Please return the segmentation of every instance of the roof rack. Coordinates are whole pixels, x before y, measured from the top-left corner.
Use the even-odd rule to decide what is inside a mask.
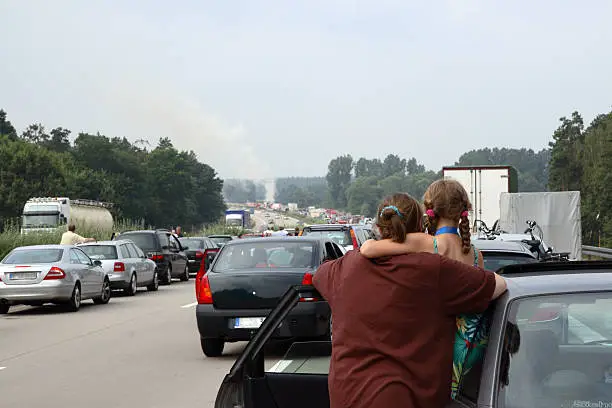
[[[602,261],[577,261],[543,262],[520,264],[509,265],[499,270],[498,273],[504,276],[523,275],[531,274],[536,275],[564,275],[586,273],[612,273],[612,260],[604,260]]]
[[[73,199],[75,200],[71,200],[71,203],[79,205],[90,206],[109,208],[113,207],[113,203],[103,202],[93,200],[85,199]]]

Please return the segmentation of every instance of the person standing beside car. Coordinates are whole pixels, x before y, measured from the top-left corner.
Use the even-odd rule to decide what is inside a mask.
[[[95,242],[97,240],[94,238],[85,238],[75,233],[76,228],[74,224],[70,224],[67,231],[63,234],[59,245],[73,245],[91,242]]]
[[[443,408],[450,400],[454,337],[456,329],[456,316],[463,313],[482,313],[492,301],[506,290],[505,280],[497,274],[435,254],[422,252],[369,260],[356,249],[335,260],[322,264],[314,275],[313,284],[330,305],[333,323],[332,352],[329,379],[330,408],[386,408],[400,405],[406,408]],[[406,193],[397,193],[385,199],[378,209],[377,227],[383,239],[389,238],[400,243],[405,241],[407,233],[422,231],[423,215],[420,204]]]

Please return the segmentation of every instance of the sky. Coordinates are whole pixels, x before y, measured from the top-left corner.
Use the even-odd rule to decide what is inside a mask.
[[[382,158],[390,153],[417,160],[433,171],[454,163],[463,152],[486,147],[545,148],[562,117],[577,109],[587,122],[612,108],[611,2],[607,0],[557,1],[437,0],[432,1],[390,0],[363,1],[333,0],[224,0],[128,1],[106,0],[0,0],[0,105],[19,132],[32,123],[42,123],[49,129],[59,126],[78,131],[147,140],[154,146],[161,137],[169,137],[178,149],[195,151],[200,160],[214,167],[222,178],[266,178],[296,176],[324,176],[330,159],[342,154]]]

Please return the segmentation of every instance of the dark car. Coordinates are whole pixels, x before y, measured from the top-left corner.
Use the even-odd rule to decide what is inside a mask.
[[[209,238],[220,248],[225,244],[231,241],[236,238],[237,237],[235,237],[231,235],[222,235],[216,234],[218,235],[208,235]]]
[[[334,224],[316,224],[304,227],[300,235],[303,236],[317,237],[331,239],[348,250],[357,249],[368,239],[376,239],[369,225],[356,224],[358,225]]]
[[[289,287],[298,284],[310,284],[317,269],[324,260],[339,258],[345,253],[337,244],[328,239],[291,237],[271,237],[264,239],[250,239],[234,240],[224,245],[208,271],[201,270],[196,277],[196,295],[198,303],[196,310],[196,318],[201,340],[201,346],[205,355],[210,357],[222,355],[225,342],[231,342],[249,340]],[[302,299],[281,327],[274,331],[274,338],[311,337],[330,336],[330,313],[328,303],[316,297]]]
[[[597,262],[545,262],[509,265],[500,272],[507,278],[508,291],[493,303],[486,312],[490,318],[488,346],[484,358],[460,378],[458,398],[448,403],[447,407],[478,408],[602,407],[612,405],[612,327],[608,322],[612,320],[612,261]],[[301,298],[320,296],[312,286],[295,286],[286,292],[225,377],[217,394],[215,408],[246,406],[253,408],[274,406],[278,408],[329,408],[328,378],[331,343],[327,341],[294,343],[283,358],[266,371],[264,345],[298,305]]]
[[[144,252],[148,258],[156,262],[157,271],[161,281],[165,284],[171,284],[171,278],[179,278],[183,281],[189,280],[188,260],[185,251],[189,249],[182,246],[178,240],[169,230],[162,229],[151,230],[127,231],[113,237],[113,240],[124,239],[129,239]]]
[[[180,237],[179,241],[183,247],[189,247],[185,252],[188,259],[188,268],[190,274],[196,274],[200,269],[202,260],[204,263],[204,269],[207,270],[219,250],[219,246],[208,237]]]
[[[488,270],[496,271],[508,265],[539,262],[537,255],[530,251],[527,246],[520,242],[478,239],[472,239],[472,245],[482,253],[484,261],[484,268]]]

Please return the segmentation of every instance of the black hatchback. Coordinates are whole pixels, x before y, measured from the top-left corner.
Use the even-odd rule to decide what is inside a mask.
[[[225,342],[248,341],[290,286],[303,284],[307,285],[312,283],[312,278],[318,268],[325,260],[339,258],[346,252],[334,242],[328,239],[300,237],[272,237],[264,239],[260,238],[233,240],[224,245],[207,272],[201,269],[196,278],[196,295],[198,304],[196,308],[196,318],[203,352],[207,357],[220,356],[223,351]],[[319,298],[304,298],[275,332],[274,338],[329,338],[331,333],[330,312],[328,303]]]
[[[183,247],[189,248],[185,252],[188,259],[188,268],[190,274],[196,274],[200,270],[202,261],[204,262],[204,268],[206,271],[219,250],[219,246],[208,237],[203,236],[201,237],[180,237],[179,241]]]
[[[169,230],[158,229],[153,230],[127,231],[115,236],[113,240],[123,239],[127,239],[131,240],[146,254],[149,259],[155,261],[159,277],[164,284],[170,284],[173,278],[178,278],[183,281],[187,281],[190,277],[188,267],[187,256],[184,251],[190,248],[183,247],[179,241]]]

